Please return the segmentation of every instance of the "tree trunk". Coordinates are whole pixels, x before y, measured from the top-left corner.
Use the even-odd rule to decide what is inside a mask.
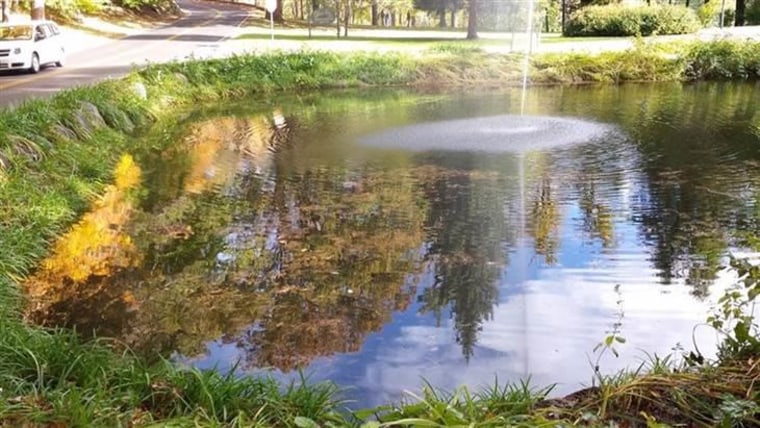
[[[336,37],[340,39],[341,31],[340,33],[341,16],[340,11],[341,13],[341,0],[336,0],[335,5],[335,13],[336,33]]]
[[[745,24],[746,0],[736,0],[735,9],[735,26],[739,27],[740,26],[744,26]]]
[[[348,37],[348,31],[349,23],[352,13],[350,1],[351,0],[347,1],[344,7],[344,37]]]
[[[456,26],[456,13],[457,11],[455,5],[450,14],[450,18],[451,28],[455,28]]]
[[[45,20],[45,0],[33,0],[31,12],[31,20]],[[737,0],[737,4],[738,2],[740,0]]]
[[[274,13],[273,16],[274,21],[280,23],[284,22],[283,11],[283,6],[284,1],[282,0],[277,0],[277,8]]]
[[[478,39],[477,28],[477,0],[470,0],[468,12],[467,40],[473,40]]]
[[[4,23],[9,21],[9,15],[10,13],[9,4],[8,0],[2,0],[2,2],[0,2],[0,22]]]
[[[444,28],[446,27],[446,13],[445,8],[441,7],[438,11],[439,19],[439,27]]]
[[[371,4],[371,25],[376,27],[377,25],[378,27],[378,5],[376,0],[373,0]]]

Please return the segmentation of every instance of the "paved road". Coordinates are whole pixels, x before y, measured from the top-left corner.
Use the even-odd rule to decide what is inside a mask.
[[[0,76],[0,107],[12,106],[27,98],[49,96],[64,88],[85,84],[97,80],[127,74],[134,66],[151,62],[163,62],[191,57],[202,58],[223,55],[222,47],[227,40],[237,35],[240,27],[253,13],[262,13],[249,7],[226,3],[216,3],[197,0],[181,0],[179,4],[185,13],[184,17],[168,25],[129,36],[71,54],[67,57],[65,68],[48,67],[35,75],[3,72]]]

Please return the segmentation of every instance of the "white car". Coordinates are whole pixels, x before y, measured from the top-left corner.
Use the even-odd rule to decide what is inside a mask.
[[[0,71],[7,70],[27,70],[32,73],[37,73],[42,65],[54,64],[62,68],[65,58],[65,49],[63,43],[63,37],[58,26],[53,21],[32,21],[24,23],[8,23],[0,24]]]

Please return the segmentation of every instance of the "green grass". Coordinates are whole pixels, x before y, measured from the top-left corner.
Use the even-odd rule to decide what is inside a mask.
[[[533,389],[526,384],[493,386],[474,393],[465,388],[443,393],[430,386],[412,400],[351,415],[344,411],[339,391],[333,384],[301,381],[283,386],[268,378],[250,378],[182,368],[163,361],[153,365],[105,342],[84,342],[71,331],[41,329],[24,323],[20,313],[23,302],[17,283],[47,254],[50,242],[75,222],[112,179],[113,167],[124,152],[159,149],[172,141],[166,138],[134,138],[144,133],[160,133],[172,119],[169,112],[201,102],[282,91],[375,86],[510,86],[520,82],[521,55],[487,55],[477,45],[438,41],[423,55],[359,53],[343,55],[330,52],[273,53],[151,66],[122,79],[61,92],[51,99],[30,101],[16,109],[0,111],[0,365],[0,426],[331,426],[354,426],[364,422],[369,426],[536,426],[613,420],[666,421],[694,423],[755,423],[757,364],[738,363],[672,371],[661,361],[646,375],[635,370],[613,379],[600,379],[600,386],[565,408],[545,399],[550,389]],[[556,83],[758,78],[760,74],[760,42],[720,42],[652,46],[641,43],[633,50],[623,53],[539,55],[532,60],[532,83]],[[104,119],[105,127],[92,127],[78,117],[83,100],[95,106]],[[132,88],[137,82],[146,86],[148,99],[141,99]],[[674,416],[658,403],[677,409]],[[729,386],[720,386],[725,379],[733,379]]]
[[[460,387],[452,392],[437,390],[431,385],[426,384],[420,396],[411,395],[410,399],[397,405],[357,412],[356,415],[364,419],[372,415],[381,423],[396,426],[423,426],[522,427],[555,426],[557,421],[551,421],[535,409],[536,405],[544,399],[552,388],[535,390],[526,382],[515,384],[499,385],[498,380],[491,386],[485,387],[475,393],[465,387]]]
[[[308,31],[305,27],[298,34],[291,32],[286,33],[278,32],[274,35],[276,40],[301,42],[308,46],[309,42],[318,42],[322,46],[333,42],[337,44],[348,42],[363,43],[368,47],[404,48],[425,49],[440,43],[453,43],[481,47],[510,47],[513,39],[512,34],[506,33],[500,37],[471,40],[466,39],[464,33],[457,33],[449,36],[431,35],[425,35],[426,30],[410,31],[409,29],[399,30],[398,34],[394,34],[394,30],[381,30],[382,32],[374,35],[366,32],[353,33],[349,30],[349,36],[337,38],[334,31],[327,33],[323,31],[315,32],[309,38]],[[626,40],[619,37],[585,37],[581,39],[574,37],[567,37],[560,34],[550,33],[543,33],[541,37],[541,43],[559,44],[564,43],[572,43],[581,46],[585,43]],[[267,41],[271,39],[271,34],[263,30],[259,32],[242,34],[236,37],[237,40],[258,40]],[[516,42],[523,42],[527,39],[524,33],[517,33],[514,38]]]
[[[148,366],[129,353],[117,354],[102,342],[83,343],[74,333],[60,330],[48,331],[28,328],[16,322],[3,322],[0,326],[0,386],[2,390],[0,405],[0,423],[19,425],[26,423],[65,426],[122,426],[137,422],[143,423],[189,418],[202,422],[232,426],[244,419],[265,426],[293,426],[295,416],[299,416],[322,422],[340,420],[341,401],[336,400],[338,389],[328,382],[310,386],[305,379],[284,386],[269,377],[254,377],[237,378],[232,374],[223,375],[216,372],[179,368],[168,362]]]
[[[407,37],[390,37],[365,35],[361,36],[351,35],[349,31],[349,36],[337,38],[334,34],[314,33],[311,38],[306,34],[276,34],[275,37],[278,40],[301,41],[305,42],[311,40],[315,41],[356,42],[373,42],[377,43],[398,45],[409,44],[429,44],[433,43],[459,41],[473,43],[482,43],[482,41],[468,41],[464,39],[464,36],[454,37],[419,36]],[[270,40],[271,34],[263,33],[249,33],[238,36],[237,39],[244,40]]]

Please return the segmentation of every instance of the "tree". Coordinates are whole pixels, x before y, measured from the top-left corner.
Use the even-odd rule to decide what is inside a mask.
[[[746,0],[736,0],[735,7],[735,26],[745,26],[746,6]]]
[[[468,20],[467,35],[467,39],[471,40],[478,39],[477,28],[477,10],[478,4],[477,0],[470,0],[469,4],[468,15],[469,13]]]
[[[40,20],[45,19],[45,0],[33,0],[33,6],[31,10],[31,19],[36,20]]]
[[[285,0],[277,0],[277,5],[276,9],[272,15],[272,19],[276,22],[280,22],[278,23],[284,22],[283,9],[284,8],[283,1]],[[265,17],[268,21],[270,18],[270,13],[267,11],[265,14]],[[34,1],[38,1],[40,0],[36,0]]]
[[[413,4],[415,8],[421,10],[425,11],[434,12],[438,15],[439,19],[439,26],[442,28],[446,27],[446,20],[447,0],[414,0]]]

